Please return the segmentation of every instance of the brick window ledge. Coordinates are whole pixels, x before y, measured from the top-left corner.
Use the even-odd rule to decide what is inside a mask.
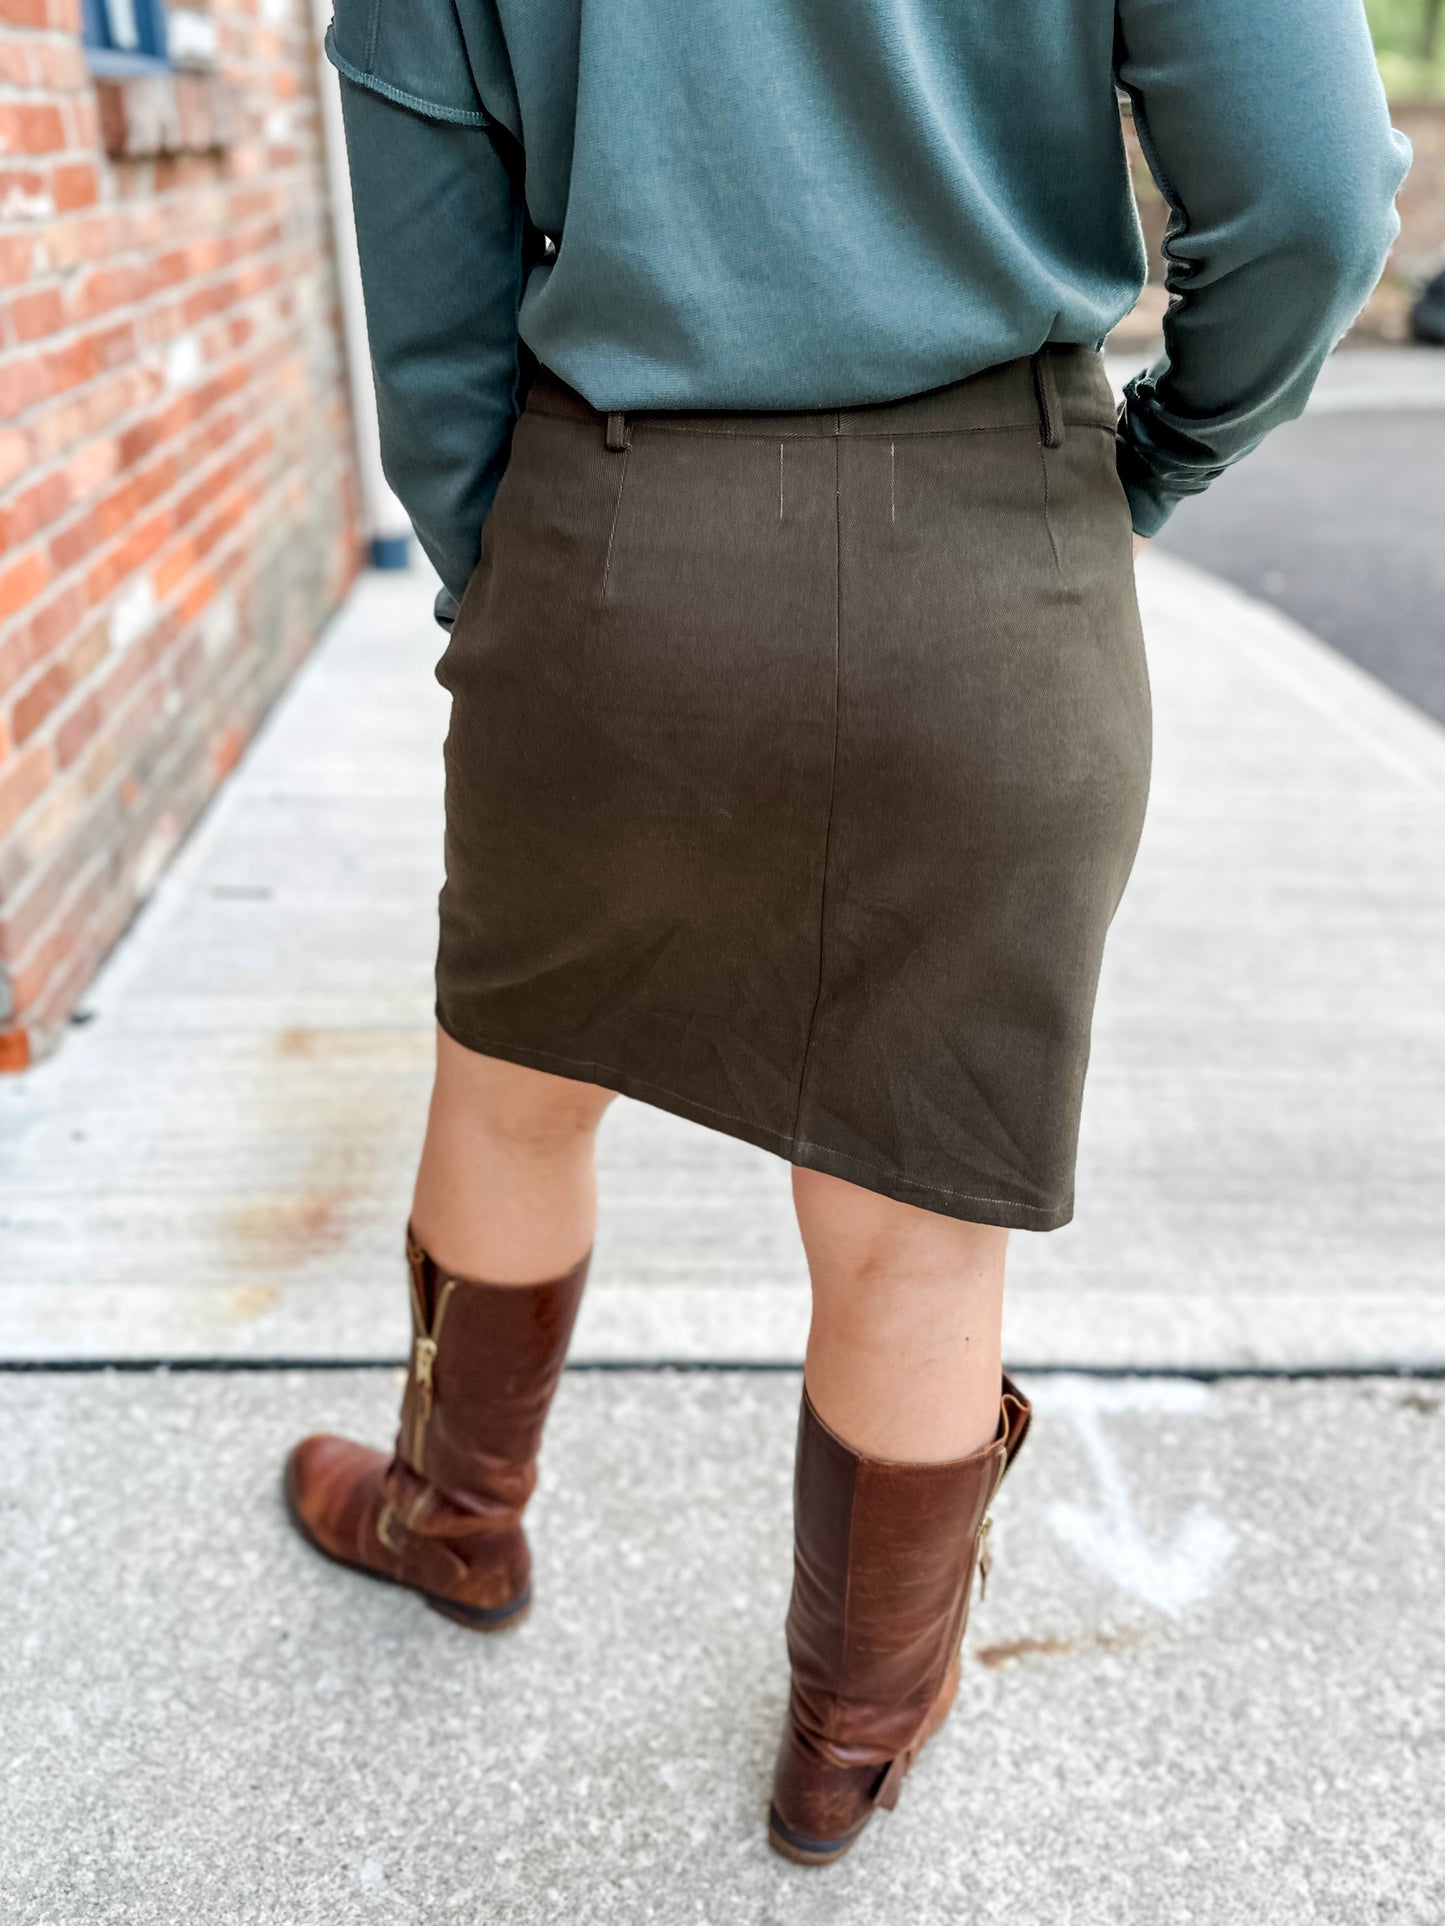
[[[201,69],[174,69],[158,65],[145,71],[107,72],[98,68],[94,75],[102,138],[108,154],[114,158],[139,158],[210,152],[234,143],[237,125],[237,107],[234,89],[216,73]]]

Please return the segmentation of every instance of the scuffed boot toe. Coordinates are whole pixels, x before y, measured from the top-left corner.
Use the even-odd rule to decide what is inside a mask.
[[[284,1494],[290,1518],[305,1539],[326,1556],[349,1566],[390,1578],[392,1561],[375,1530],[384,1502],[383,1486],[390,1455],[331,1434],[313,1434],[297,1444],[287,1458],[284,1477]]]
[[[392,1456],[327,1433],[303,1439],[292,1451],[285,1467],[284,1494],[291,1520],[309,1544],[336,1563],[418,1592],[429,1606],[474,1631],[501,1630],[522,1622],[531,1604],[530,1561],[522,1528],[509,1513],[479,1516],[459,1510]]]

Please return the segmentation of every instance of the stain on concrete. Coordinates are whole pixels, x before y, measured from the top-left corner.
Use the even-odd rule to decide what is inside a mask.
[[[1069,1638],[1054,1636],[1026,1637],[981,1647],[974,1652],[975,1661],[987,1669],[998,1669],[1007,1664],[1026,1658],[1059,1656],[1077,1653],[1112,1652],[1129,1649],[1141,1641],[1143,1634],[1140,1629],[1115,1632],[1100,1631]]]
[[[352,1197],[346,1189],[306,1190],[295,1195],[252,1199],[229,1207],[222,1213],[221,1236],[227,1245],[243,1245],[249,1261],[268,1271],[298,1269],[319,1257],[340,1253],[346,1246],[348,1234],[346,1208]]]
[[[320,1087],[323,1104],[316,1106],[317,1089],[309,1082],[298,1089],[294,1075],[279,1069],[256,1089],[262,1143],[272,1136],[266,1125],[274,1125],[275,1169],[260,1168],[251,1179],[256,1191],[226,1205],[218,1214],[218,1240],[233,1255],[239,1247],[247,1267],[266,1274],[298,1271],[346,1252],[351,1232],[350,1214],[365,1189],[351,1179],[359,1160],[365,1164],[370,1145],[358,1134],[355,1090],[344,1076],[329,1077]],[[335,1033],[304,1025],[279,1029],[269,1041],[273,1055],[288,1064],[315,1061],[335,1046]],[[263,1283],[238,1287],[231,1302],[237,1318],[258,1316],[280,1295],[280,1288]],[[298,1157],[296,1111],[303,1100],[311,1128]],[[337,1183],[338,1164],[344,1162],[348,1182]]]
[[[274,1047],[277,1055],[287,1059],[308,1058],[315,1054],[320,1039],[317,1030],[297,1027],[283,1030],[277,1034]]]
[[[264,1285],[248,1285],[233,1288],[229,1296],[229,1307],[233,1318],[237,1321],[249,1321],[260,1316],[280,1300],[281,1292],[277,1287]]]

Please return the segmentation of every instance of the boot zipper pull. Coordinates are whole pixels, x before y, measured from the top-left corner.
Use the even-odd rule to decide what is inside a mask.
[[[413,1352],[413,1372],[420,1396],[424,1423],[430,1415],[433,1397],[433,1383],[432,1372],[437,1350],[436,1340],[429,1336],[419,1335],[414,1339]]]
[[[989,1512],[984,1518],[980,1527],[977,1543],[978,1547],[979,1595],[981,1603],[986,1595],[986,1588],[992,1562],[990,1539],[993,1526],[993,1515]]]

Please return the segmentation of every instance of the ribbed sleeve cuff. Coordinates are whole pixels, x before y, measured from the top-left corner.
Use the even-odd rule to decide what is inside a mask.
[[[1193,490],[1174,490],[1163,484],[1142,458],[1135,443],[1122,431],[1116,435],[1116,461],[1119,477],[1129,501],[1133,531],[1141,537],[1151,538],[1164,526],[1181,500]]]
[[[1175,495],[1162,495],[1145,486],[1125,481],[1125,491],[1129,499],[1133,532],[1143,538],[1152,538],[1162,529],[1183,497]]]

